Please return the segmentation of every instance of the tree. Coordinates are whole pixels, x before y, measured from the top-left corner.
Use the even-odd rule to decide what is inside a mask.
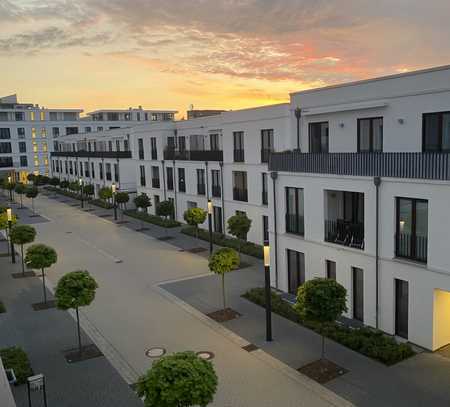
[[[129,201],[130,198],[128,193],[123,191],[121,191],[115,193],[115,201],[119,208],[122,207],[121,217],[123,221],[124,214],[123,213],[124,207],[126,210],[126,205]]]
[[[79,191],[81,187],[80,186],[79,182],[75,181],[71,181],[73,182],[69,182],[68,188],[73,192],[75,192],[75,193]]]
[[[27,180],[30,182],[35,183],[36,176],[34,175],[36,174],[30,173],[27,176]]]
[[[198,237],[199,224],[201,224],[205,222],[207,216],[207,212],[203,209],[194,207],[186,210],[183,216],[186,223],[192,226],[195,226],[196,234],[197,239]]]
[[[25,193],[26,197],[31,199],[32,203],[32,210],[34,214],[35,212],[34,204],[34,200],[38,195],[39,191],[37,187],[33,185],[29,185],[31,186],[28,186]]]
[[[45,269],[56,263],[57,259],[56,251],[52,248],[43,244],[35,244],[29,247],[28,247],[25,258],[25,261],[28,266],[33,269],[41,269],[43,285],[44,303],[47,303],[46,291],[45,286]]]
[[[156,214],[159,216],[163,217],[167,220],[168,216],[173,216],[174,212],[174,206],[172,202],[167,200],[168,201],[162,201],[157,205],[156,210]]]
[[[6,181],[5,186],[6,190],[10,191],[9,192],[11,203],[13,200],[12,192],[14,191],[15,187],[15,183],[11,181],[12,182]]]
[[[6,208],[1,208],[4,210],[0,210],[0,230],[5,230],[7,239],[9,240],[10,236],[9,235],[9,226]],[[13,227],[17,222],[17,218],[13,213],[12,218],[11,226],[12,225]],[[11,245],[7,244],[8,256],[10,253],[10,246]]]
[[[321,359],[324,359],[325,349],[325,338],[323,332],[324,324],[331,323],[338,319],[343,313],[347,311],[346,300],[347,293],[345,288],[334,280],[322,278],[315,278],[304,283],[298,290],[297,297],[297,301],[293,308],[299,313],[301,318],[317,322],[322,325],[322,350]]]
[[[112,198],[112,189],[109,187],[102,187],[99,191],[99,196],[105,203],[105,205],[107,201]]]
[[[239,243],[238,246],[238,252],[240,257],[242,241],[244,241],[247,239],[247,235],[251,227],[252,220],[248,218],[245,213],[237,213],[236,215],[232,216],[228,219],[228,232],[233,236],[237,238]]]
[[[91,200],[95,194],[95,188],[93,184],[88,184],[83,187],[83,191],[87,198],[88,203],[89,205],[89,200]]]
[[[26,191],[26,187],[21,183],[17,183],[15,187],[15,193],[19,195],[20,197],[20,207],[22,210],[23,206],[23,193],[24,195]]]
[[[58,282],[55,293],[56,303],[57,308],[62,310],[75,309],[76,311],[79,354],[82,355],[82,348],[79,317],[79,307],[90,305],[95,297],[96,290],[98,286],[94,278],[90,275],[88,271],[84,271],[78,270],[65,274]]]
[[[163,357],[153,364],[152,368],[144,375],[140,378],[137,384],[137,394],[144,399],[144,405],[148,407],[158,406],[171,407],[185,407],[196,406],[205,407],[212,402],[217,389],[218,379],[211,362],[201,359],[193,352],[181,352]]]
[[[133,202],[138,209],[138,211],[143,211],[144,209],[147,214],[147,208],[151,206],[151,201],[147,194],[143,193],[141,193],[141,194],[135,197]],[[143,229],[143,223],[141,219],[141,229]]]
[[[25,276],[25,263],[23,249],[24,244],[32,243],[34,240],[36,235],[36,231],[34,227],[27,225],[18,225],[13,227],[11,231],[10,238],[13,243],[20,245],[21,249],[22,271],[23,276]]]
[[[60,182],[60,188],[62,188],[64,190],[68,189],[69,185],[69,182],[66,180],[64,180]]]
[[[212,272],[221,276],[222,284],[223,309],[226,309],[225,282],[225,274],[234,270],[238,268],[240,263],[239,255],[234,249],[230,248],[223,248],[213,253],[209,260],[209,268]]]
[[[52,177],[51,179],[50,177],[49,183],[51,186],[56,187],[60,185],[60,181],[58,177]]]

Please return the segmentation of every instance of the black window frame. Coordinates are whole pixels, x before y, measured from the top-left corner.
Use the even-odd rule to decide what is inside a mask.
[[[245,171],[234,171],[232,172],[233,178],[233,200],[244,202],[248,202],[248,183],[247,172]],[[242,186],[243,184],[244,188],[236,185],[241,183],[241,182],[237,182],[235,181],[240,181],[238,177],[242,177]]]
[[[245,149],[244,136],[244,132],[242,131],[234,131],[233,134],[233,154],[234,162],[245,162]]]
[[[214,232],[219,233],[223,233],[223,218],[222,220],[223,214],[222,207],[218,206],[213,206],[213,216]]]
[[[197,178],[197,194],[200,195],[205,195],[206,193],[205,173],[205,169],[198,169],[196,170]]]
[[[174,190],[174,171],[173,167],[166,167],[167,183],[167,189],[170,190]]]
[[[179,192],[181,192],[185,193],[186,191],[185,171],[185,169],[183,168],[177,168],[178,172],[178,188]]]
[[[299,191],[301,191],[301,195],[303,200],[303,213],[304,211],[304,189],[296,187],[285,187],[285,194],[286,212],[285,221],[286,233],[295,234],[295,235],[304,236],[304,213],[301,215],[299,212],[300,205],[299,204],[300,201],[299,196]],[[295,191],[295,208],[290,208],[289,201],[289,193],[290,189]],[[291,215],[296,217],[294,222],[291,221]],[[295,211],[291,211],[291,209],[295,209]]]
[[[442,148],[443,132],[443,115],[447,114],[450,115],[450,111],[441,111],[439,112],[428,112],[422,114],[422,152],[450,152],[450,146],[447,150]],[[438,130],[439,148],[435,150],[436,149],[430,149],[426,148],[425,135],[425,126],[426,120],[425,120],[427,116],[434,116],[436,115],[439,117]]]
[[[140,185],[144,187],[146,186],[146,180],[145,165],[141,165],[139,166],[140,176]]]
[[[326,260],[326,277],[327,279],[331,279],[336,281],[336,277],[337,273],[336,270],[337,266],[335,261],[327,259]],[[334,267],[329,267],[332,266]]]
[[[262,224],[263,234],[263,238],[262,242],[269,241],[269,217],[266,215],[262,215]]]
[[[150,138],[151,152],[151,159],[153,160],[157,160],[158,155],[157,152],[157,142],[156,137],[152,137]]]
[[[145,159],[144,150],[144,145],[143,140],[144,139],[140,138],[138,140],[138,156],[139,160],[143,160]]]
[[[220,134],[218,133],[212,133],[209,135],[210,141],[210,151],[220,151]]]
[[[269,159],[270,153],[274,151],[274,129],[261,129],[261,163],[268,163]]]
[[[289,294],[296,295],[299,287],[305,283],[306,279],[306,270],[305,253],[290,249],[286,249],[287,270],[288,284],[288,290]],[[299,283],[296,287],[292,287],[291,275],[294,271],[296,274],[295,278]],[[291,263],[290,258],[291,254],[295,256],[296,271],[291,269]]]
[[[329,121],[322,121],[318,122],[312,122],[308,123],[308,132],[309,148],[309,152],[311,153],[315,153],[319,154],[321,153],[326,154],[324,153],[329,153]],[[327,136],[326,134],[327,141],[326,145],[327,145],[326,151],[322,151],[322,140],[320,140],[320,147],[321,145],[320,151],[313,151],[313,147],[312,138],[313,137],[312,132],[312,127],[322,125],[323,125],[326,124],[327,126]]]
[[[151,167],[152,181],[152,188],[159,189],[160,187],[160,179],[159,166],[153,166]]]
[[[212,189],[211,193],[212,197],[220,198],[221,196],[221,181],[220,170],[213,169],[212,171],[211,169],[211,189]]]
[[[383,152],[384,132],[384,116],[376,116],[378,117],[357,118],[357,152]],[[362,121],[370,121],[370,126],[369,143],[370,147],[369,150],[361,150],[361,127],[360,125]],[[381,150],[374,149],[374,121],[382,119],[381,144]]]
[[[268,206],[268,173],[263,172],[261,175],[262,175],[261,181],[262,183],[262,205]]]
[[[352,303],[353,319],[360,322],[364,323],[364,270],[359,267],[352,267]],[[361,271],[361,279],[362,285],[361,290],[355,288],[358,287],[358,275]],[[360,297],[357,295],[360,294]],[[359,307],[356,305],[360,305]]]

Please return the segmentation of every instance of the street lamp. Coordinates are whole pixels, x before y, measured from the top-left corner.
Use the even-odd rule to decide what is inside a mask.
[[[83,191],[83,182],[82,178],[79,178],[80,191],[81,199],[81,207],[83,210],[84,206]]]
[[[114,218],[115,221],[117,221],[117,213],[116,196],[116,184],[114,183],[112,183],[111,187],[113,199]]]
[[[8,224],[9,234],[11,249],[11,259],[12,263],[16,263],[15,257],[15,253],[14,244],[11,237],[12,227],[12,221],[13,219],[12,214],[12,210],[11,208],[7,208],[7,218]]]
[[[212,255],[213,251],[213,242],[212,223],[212,219],[213,205],[211,199],[209,199],[208,202],[208,218],[209,234],[209,238],[210,248],[209,246],[210,255]]]
[[[263,248],[264,256],[264,261],[265,283],[265,293],[266,299],[265,303],[266,315],[266,339],[268,342],[272,341],[272,332],[271,309],[271,298],[270,275],[270,248],[269,241],[265,239],[264,244],[264,250]]]
[[[13,201],[12,194],[12,177],[10,176],[8,176],[8,186],[10,198],[11,203]]]

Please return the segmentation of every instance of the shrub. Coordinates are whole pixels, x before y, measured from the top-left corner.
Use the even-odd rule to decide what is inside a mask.
[[[17,380],[17,384],[22,384],[26,383],[27,377],[32,376],[33,374],[27,354],[19,347],[12,347],[8,348],[0,349],[0,356],[6,369],[13,369]]]
[[[242,242],[247,240],[247,235],[250,229],[252,221],[253,220],[249,219],[245,213],[237,213],[236,215],[232,216],[228,219],[228,232],[237,239],[238,243],[238,252],[240,255],[241,251]]]
[[[172,228],[180,226],[180,222],[170,219],[164,219],[158,216],[153,215],[142,212],[138,212],[134,210],[127,210],[123,212],[128,216],[150,223],[163,227],[168,228]]]
[[[188,224],[195,227],[196,232],[196,236],[198,239],[198,229],[199,229],[198,225],[204,223],[206,219],[207,215],[207,212],[201,208],[197,208],[195,207],[193,208],[187,209],[184,213],[183,217],[187,224]]]
[[[0,314],[3,313],[7,312],[6,311],[6,308],[3,303],[3,302],[0,301]]]
[[[103,187],[98,191],[99,198],[106,202],[108,200],[112,198],[112,189],[109,187]]]

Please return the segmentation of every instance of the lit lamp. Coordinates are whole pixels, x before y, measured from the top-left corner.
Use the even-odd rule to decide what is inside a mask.
[[[402,220],[399,222],[400,226],[400,232],[403,233],[405,225],[405,221]]]
[[[271,297],[270,274],[270,248],[269,241],[265,239],[263,248],[264,262],[265,284],[265,293],[266,299],[265,303],[266,315],[266,341],[272,341],[272,331],[271,308]]]
[[[111,188],[113,199],[114,216],[114,220],[117,221],[117,213],[116,196],[116,192],[117,188],[115,183],[112,183]]]
[[[8,186],[10,198],[11,203],[13,201],[12,192],[12,177],[10,176],[8,176]]]
[[[208,216],[209,236],[209,240],[210,246],[209,251],[211,256],[213,252],[213,242],[212,223],[212,219],[213,205],[211,199],[209,199],[207,208],[208,210]]]
[[[11,208],[7,208],[6,213],[7,211],[7,217],[9,233],[11,249],[11,259],[12,263],[16,263],[15,257],[15,253],[14,244],[11,238],[12,224],[13,217]]]
[[[81,208],[84,208],[83,190],[83,182],[82,178],[79,178],[80,191],[81,201]]]

